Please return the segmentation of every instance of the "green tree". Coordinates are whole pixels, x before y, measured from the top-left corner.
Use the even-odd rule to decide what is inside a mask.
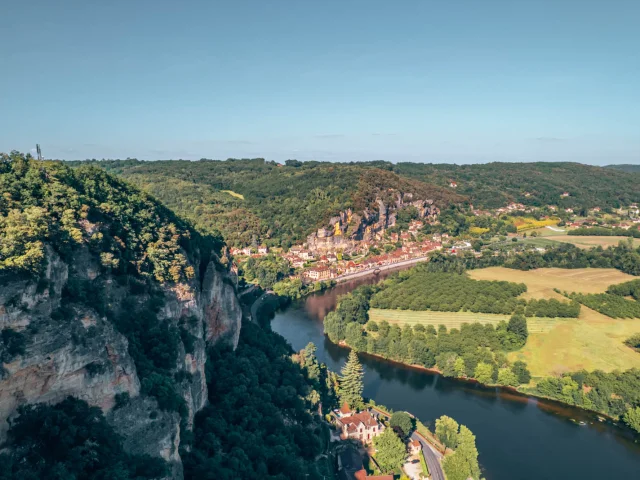
[[[626,424],[640,434],[640,406],[637,407],[628,409],[623,418]]]
[[[498,383],[502,385],[509,386],[515,386],[519,385],[518,379],[514,372],[509,367],[499,368],[498,377]]]
[[[73,479],[82,480],[97,479],[138,480],[164,477],[167,470],[165,462],[158,458],[131,455],[125,452],[121,443],[121,439],[107,422],[99,408],[90,406],[84,401],[69,397],[56,405],[37,404],[18,407],[19,415],[11,425],[9,431],[12,448],[0,455],[1,477],[11,479]]]
[[[466,426],[462,425],[456,439],[457,441],[456,450],[454,454],[445,457],[442,464],[448,480],[465,480],[469,479],[478,480],[480,477],[480,471],[477,458],[478,454],[477,448],[475,442],[475,436]]]
[[[362,394],[363,390],[363,380],[364,372],[361,364],[355,351],[351,350],[346,364],[342,367],[339,382],[339,394],[341,403],[346,402],[350,408],[362,408],[363,404]]]
[[[375,457],[383,472],[389,472],[401,467],[406,456],[406,448],[404,444],[392,429],[388,428],[380,435],[374,437],[374,445],[376,449]]]
[[[530,372],[527,367],[526,363],[522,361],[516,361],[513,365],[512,369],[518,380],[519,384],[528,384],[531,380],[531,376]]]
[[[399,411],[393,413],[390,419],[390,426],[397,432],[403,436],[408,436],[413,428],[413,422],[411,416],[407,412]]]
[[[517,336],[523,346],[525,344],[528,337],[528,331],[526,317],[520,314],[516,314],[510,317],[507,328],[507,331]]]
[[[302,354],[304,365],[307,370],[308,376],[311,380],[318,381],[320,380],[321,371],[319,363],[315,354],[317,350],[315,343],[309,342],[306,347],[302,350]]]
[[[463,358],[461,357],[457,357],[454,363],[454,369],[456,378],[457,377],[461,377],[465,376],[466,370],[465,362]]]
[[[479,382],[484,384],[488,384],[492,383],[493,377],[493,369],[492,365],[483,362],[479,362],[477,366],[474,373],[474,378],[478,380]]]
[[[437,419],[436,423],[435,433],[439,440],[448,448],[455,448],[457,444],[457,439],[459,424],[452,418],[444,415]]]

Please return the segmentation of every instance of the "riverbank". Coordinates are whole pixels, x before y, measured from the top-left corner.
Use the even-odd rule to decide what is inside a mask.
[[[426,256],[418,257],[406,260],[391,264],[377,266],[374,268],[340,276],[333,279],[338,283],[342,283],[348,281],[360,278],[379,274],[380,272],[392,270],[398,268],[409,267],[429,260],[429,255]]]
[[[524,400],[534,400],[538,402],[541,400],[545,402],[548,410],[558,412],[563,408],[572,409],[577,409],[591,416],[604,418],[611,424],[617,427],[634,432],[624,424],[620,422],[620,419],[613,417],[604,412],[588,409],[578,405],[566,403],[556,399],[527,390],[530,386],[526,385],[521,388],[497,384],[486,384],[481,382],[474,378],[449,376],[451,377],[446,377],[462,384],[475,385],[489,390],[493,389],[498,390],[508,395],[516,396]],[[381,355],[362,351],[358,351],[357,354],[380,360],[403,367],[436,375],[444,376],[441,370],[437,368],[431,368],[416,364],[410,364],[388,358]],[[353,349],[346,342],[342,341],[337,343],[330,342],[339,347],[350,350]],[[603,422],[599,418],[598,421]]]
[[[533,398],[508,389],[484,387],[472,381],[458,380],[432,372],[368,355],[361,355],[361,362],[364,368],[364,396],[395,411],[410,411],[433,429],[436,418],[447,415],[468,426],[475,433],[484,476],[493,480],[511,480],[516,476],[523,480],[578,478],[582,480],[622,479],[635,478],[640,467],[640,444],[636,442],[628,429],[619,428],[609,422],[600,422],[595,413],[549,400]],[[332,371],[339,371],[348,356],[349,350],[328,340],[323,331],[323,318],[335,308],[339,298],[362,285],[378,282],[377,277],[365,277],[295,302],[279,311],[271,322],[272,329],[286,338],[295,350],[300,350],[312,341],[317,347],[316,357]],[[383,278],[391,273],[384,272]]]

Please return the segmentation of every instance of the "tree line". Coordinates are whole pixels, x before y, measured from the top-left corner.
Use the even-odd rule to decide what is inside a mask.
[[[603,227],[577,228],[569,231],[567,235],[582,236],[623,236],[627,237],[640,238],[640,230],[638,230],[637,226],[635,226],[627,230],[620,228],[615,229]]]
[[[566,293],[567,297],[603,314],[612,318],[640,318],[640,302],[628,300],[621,296],[607,293],[593,294],[574,293]]]
[[[387,322],[376,323],[368,318],[369,300],[376,290],[376,286],[364,286],[341,298],[335,311],[329,313],[324,320],[324,328],[330,340],[336,343],[344,342],[356,351],[361,351],[404,363],[439,369],[444,376],[473,378],[482,383],[516,386],[530,381],[530,374],[523,361],[511,364],[507,359],[505,352],[521,348],[526,342],[528,335],[526,319],[523,315],[513,315],[508,322],[502,322],[498,325],[464,324],[458,329],[447,330],[443,325],[436,330],[433,326],[391,325]]]
[[[640,433],[640,369],[631,369],[624,372],[615,371],[608,373],[597,370],[593,372],[580,371],[563,375],[559,377],[549,377],[540,380],[532,391],[536,394],[590,410],[603,413],[612,417],[622,419],[631,427]]]
[[[465,273],[432,272],[433,267],[427,263],[396,274],[381,283],[377,292],[371,297],[371,308],[410,310],[420,311],[425,310],[454,312],[465,311],[496,314],[523,314],[528,317],[562,317],[577,318],[580,312],[580,304],[576,302],[562,302],[555,299],[525,300],[517,297],[528,290],[525,284],[502,281],[473,280]]]

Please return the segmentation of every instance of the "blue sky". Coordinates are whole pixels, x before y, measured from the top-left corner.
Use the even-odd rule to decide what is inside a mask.
[[[342,161],[374,160],[470,163],[492,161],[576,161],[595,164],[640,163],[640,0],[534,0],[268,1],[60,0],[5,0],[0,7],[0,151],[32,149],[39,141],[47,158],[197,158],[257,157],[279,160],[291,158]]]

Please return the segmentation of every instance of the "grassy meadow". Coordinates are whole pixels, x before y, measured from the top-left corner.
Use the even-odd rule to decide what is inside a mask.
[[[605,248],[618,245],[620,241],[626,241],[631,237],[617,236],[589,236],[556,235],[547,237],[549,241],[557,242],[570,243],[580,248],[587,249],[599,246]],[[633,243],[635,247],[640,246],[640,239],[633,238]]]
[[[591,371],[598,369],[608,371],[640,368],[640,354],[625,346],[622,342],[632,334],[640,333],[640,319],[613,319],[582,306],[580,316],[576,319],[528,318],[529,338],[524,348],[509,354],[510,360],[525,360],[534,378],[584,369]],[[554,292],[553,288],[584,293],[603,293],[609,285],[625,282],[637,278],[614,269],[570,269],[546,268],[529,271],[514,270],[501,267],[492,267],[469,271],[470,277],[477,280],[499,280],[525,283],[529,289],[522,298],[531,299],[546,299],[553,298],[566,301],[564,297]],[[508,320],[509,316],[466,312],[443,312],[370,309],[371,320],[403,324],[444,325],[448,328],[457,328],[463,323],[479,322],[496,324],[502,320]]]

